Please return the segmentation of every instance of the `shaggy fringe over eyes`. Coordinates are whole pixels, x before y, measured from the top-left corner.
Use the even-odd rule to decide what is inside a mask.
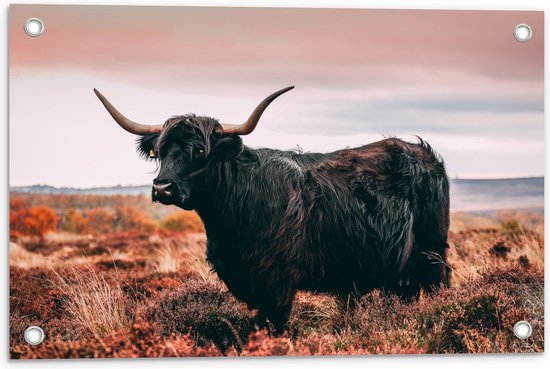
[[[149,135],[141,136],[137,138],[136,142],[137,146],[137,150],[140,156],[145,160],[152,161],[156,159],[150,157],[150,150],[154,150],[156,141],[159,137],[159,134],[151,134]],[[157,155],[159,153],[154,153]]]

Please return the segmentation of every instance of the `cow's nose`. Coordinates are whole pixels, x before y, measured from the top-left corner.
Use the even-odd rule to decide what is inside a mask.
[[[162,184],[153,184],[153,199],[170,197],[172,195],[171,190],[172,183],[164,183]]]

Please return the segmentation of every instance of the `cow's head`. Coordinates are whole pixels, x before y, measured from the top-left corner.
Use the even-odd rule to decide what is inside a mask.
[[[196,207],[196,201],[200,196],[204,187],[204,179],[213,165],[219,163],[231,160],[238,156],[242,150],[242,144],[239,135],[247,135],[254,130],[263,112],[272,101],[282,94],[295,87],[291,86],[280,90],[267,97],[259,104],[245,123],[241,124],[224,124],[213,118],[190,114],[172,117],[163,124],[159,125],[145,125],[131,121],[123,115],[95,88],[94,91],[114,120],[124,129],[132,134],[139,135],[138,142],[138,152],[147,159],[157,160],[159,164],[159,171],[157,177],[153,180],[152,199],[167,205],[175,205],[188,210]]]

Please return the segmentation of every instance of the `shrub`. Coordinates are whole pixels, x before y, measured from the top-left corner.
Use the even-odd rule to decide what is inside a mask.
[[[227,291],[223,290],[219,284],[210,282],[187,279],[184,286],[174,291],[167,293],[160,297],[150,312],[151,319],[159,324],[161,335],[167,336],[175,332],[185,334],[190,333],[199,346],[213,344],[224,352],[230,347],[234,347],[240,350],[254,326],[253,319],[245,305],[240,303]]]
[[[18,197],[11,197],[10,200],[10,210],[12,213],[16,213],[23,210],[28,210],[29,208],[29,203],[23,199]]]
[[[417,319],[417,328],[421,338],[426,340],[429,352],[436,353],[495,352],[536,351],[542,350],[542,343],[535,335],[524,341],[518,340],[513,334],[513,325],[520,320],[532,321],[534,333],[543,337],[542,309],[534,303],[538,301],[542,303],[543,279],[542,272],[520,274],[512,270],[497,270],[488,274],[457,291],[446,290],[427,301],[427,308],[419,313]]]
[[[10,235],[14,236],[23,235],[39,236],[41,237],[46,233],[56,229],[59,219],[53,210],[46,206],[33,207],[29,208],[21,201],[17,199],[10,200]]]
[[[156,227],[155,222],[140,212],[132,206],[124,206],[115,208],[114,222],[113,227],[115,231],[137,231],[152,232]]]
[[[325,334],[332,333],[342,317],[341,312],[333,297],[325,295],[318,295],[310,293],[299,293],[296,297],[294,301],[292,313],[289,320],[288,327],[289,334],[293,337],[306,336],[313,332],[321,333]]]
[[[124,285],[123,288],[124,292],[134,300],[154,299],[158,294],[164,291],[169,290],[173,291],[180,287],[182,282],[179,273],[152,273],[136,279]]]
[[[200,232],[204,232],[204,227],[202,222],[199,217],[196,213],[187,211],[182,211],[184,212],[179,212],[169,215],[162,220],[159,226],[164,230],[175,233]]]
[[[212,346],[197,347],[189,335],[172,335],[168,337],[159,339],[154,325],[145,321],[144,323],[135,323],[127,330],[118,332],[113,335],[101,339],[93,337],[89,339],[77,341],[65,340],[58,337],[47,341],[37,346],[31,346],[27,344],[17,345],[10,347],[10,358],[15,359],[25,359],[46,358],[57,359],[80,358],[128,358],[151,357],[177,357],[220,356],[220,352]]]
[[[71,233],[80,234],[87,233],[89,230],[89,224],[86,218],[83,217],[81,213],[73,208],[70,208],[64,215],[61,222],[60,229],[67,232]]]
[[[92,232],[100,234],[105,234],[111,232],[113,229],[113,224],[115,217],[115,213],[105,208],[97,208],[86,211],[86,215],[88,220],[89,227]]]
[[[507,219],[502,221],[500,225],[503,232],[512,234],[516,234],[522,231],[522,227],[518,221],[517,219],[511,218],[512,219]]]

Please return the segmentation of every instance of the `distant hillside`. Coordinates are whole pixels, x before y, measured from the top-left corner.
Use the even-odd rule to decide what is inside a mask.
[[[508,209],[521,209],[544,208],[544,177],[533,177],[531,178],[497,179],[451,179],[451,211],[478,211]],[[149,195],[151,191],[151,185],[123,186],[84,188],[56,187],[44,185],[35,185],[31,186],[12,187],[9,191],[24,193],[57,194],[64,194],[127,195],[136,195],[140,194]]]
[[[10,188],[10,192],[47,194],[83,194],[106,195],[132,195],[145,194],[147,195],[151,193],[151,185],[122,186],[120,185],[109,187],[78,188],[68,187],[57,187],[45,185],[33,185],[31,186],[16,186]]]
[[[531,178],[495,179],[471,180],[473,179],[455,179],[451,181],[451,209],[454,211],[471,211],[488,210],[511,209],[530,209],[537,208],[542,209],[544,206],[544,177],[533,177]]]

